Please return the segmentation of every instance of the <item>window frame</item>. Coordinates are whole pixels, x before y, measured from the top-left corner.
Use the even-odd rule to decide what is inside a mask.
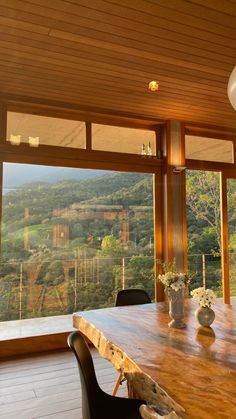
[[[227,179],[232,178],[236,178],[236,132],[230,132],[226,133],[217,127],[200,127],[185,125],[184,128],[184,135],[194,135],[230,141],[233,143],[233,155],[234,163],[226,163],[186,159],[185,161],[186,169],[193,170],[214,171],[220,173],[220,195],[221,217],[221,254],[223,298],[225,304],[230,304],[230,288],[229,265],[228,235],[228,219],[227,212],[228,214],[227,193]]]
[[[87,169],[92,169],[111,170],[125,172],[152,173],[154,178],[153,184],[154,218],[154,248],[155,272],[157,268],[157,261],[162,259],[163,252],[162,249],[162,191],[161,184],[163,159],[159,159],[155,156],[149,156],[146,158],[137,154],[92,150],[91,127],[92,122],[138,129],[152,130],[156,132],[156,150],[160,149],[161,142],[160,135],[160,125],[153,121],[130,121],[125,118],[112,118],[112,120],[103,116],[96,116],[92,118],[83,114],[84,118],[81,118],[80,112],[66,110],[56,107],[49,108],[33,104],[11,103],[1,102],[0,107],[0,182],[1,186],[0,201],[0,221],[2,218],[2,191],[3,163],[17,163]],[[78,149],[67,147],[60,147],[49,145],[41,145],[36,148],[29,147],[29,145],[25,143],[15,146],[6,141],[7,113],[9,111],[46,116],[83,121],[86,123],[86,149]],[[156,301],[164,299],[162,293],[156,285],[155,280],[155,297]],[[0,243],[1,241],[1,232],[0,234]]]

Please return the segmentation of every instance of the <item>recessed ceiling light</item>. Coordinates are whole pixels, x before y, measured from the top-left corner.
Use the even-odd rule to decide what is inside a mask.
[[[10,138],[9,140],[12,145],[20,145],[21,139],[21,135],[18,135],[10,134]]]
[[[39,137],[33,137],[29,136],[29,145],[32,147],[38,147],[39,145]]]
[[[160,82],[156,81],[152,80],[154,81],[150,81],[148,85],[148,89],[153,92],[156,92],[159,88],[159,83]]]

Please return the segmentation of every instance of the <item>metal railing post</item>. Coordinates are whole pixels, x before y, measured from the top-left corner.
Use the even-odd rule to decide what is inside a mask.
[[[22,317],[22,293],[23,277],[23,265],[24,264],[20,263],[20,275],[19,292],[19,318],[21,321]]]
[[[78,261],[79,260],[75,259],[75,266],[74,283],[74,310],[76,310],[77,304],[77,285],[78,269]]]
[[[206,265],[205,254],[202,254],[202,268],[203,284],[203,288],[206,289]]]
[[[122,288],[124,291],[125,287],[125,259],[123,256],[122,261]]]

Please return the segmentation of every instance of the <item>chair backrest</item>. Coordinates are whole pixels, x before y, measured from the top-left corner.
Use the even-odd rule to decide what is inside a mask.
[[[115,305],[116,306],[132,305],[141,304],[151,303],[151,300],[149,296],[144,289],[137,289],[133,288],[135,289],[127,289],[121,290],[117,293]]]
[[[97,400],[99,400],[99,395],[102,391],[98,384],[96,377],[94,366],[91,354],[88,346],[83,337],[78,331],[71,333],[68,337],[68,344],[74,353],[76,357],[79,369],[80,377],[81,381],[82,399],[82,407],[83,419],[90,419],[95,416],[93,410],[95,410],[97,405]]]

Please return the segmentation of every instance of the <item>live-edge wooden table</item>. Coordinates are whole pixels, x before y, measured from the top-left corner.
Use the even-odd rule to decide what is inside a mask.
[[[73,325],[85,335],[94,345],[102,356],[111,361],[116,368],[124,371],[131,391],[153,404],[161,404],[173,408],[180,418],[206,419],[236,419],[236,297],[232,297],[231,305],[226,305],[219,299],[214,307],[216,318],[211,328],[200,328],[194,316],[197,305],[193,300],[185,300],[185,313],[186,329],[172,329],[168,327],[169,318],[167,302],[161,303],[107,308],[75,313],[73,317]]]

